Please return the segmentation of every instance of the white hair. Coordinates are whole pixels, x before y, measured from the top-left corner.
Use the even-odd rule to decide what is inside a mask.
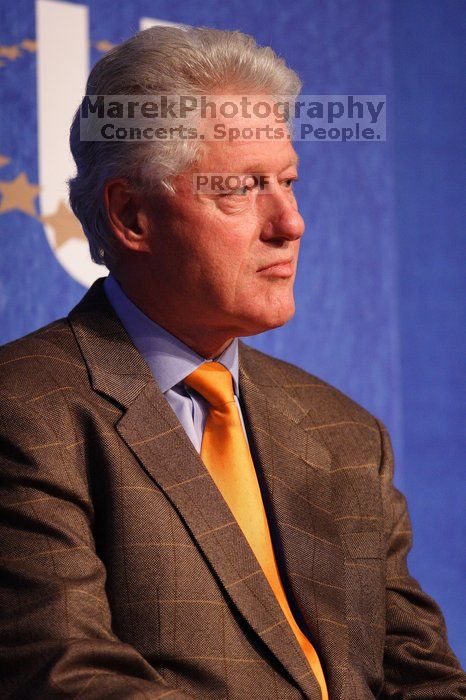
[[[226,31],[204,28],[184,28],[156,26],[140,32],[109,51],[94,66],[89,76],[85,95],[170,95],[257,94],[298,96],[301,86],[299,78],[271,48],[258,46],[252,37],[237,31]],[[200,154],[202,141],[185,139],[140,141],[87,141],[80,138],[80,105],[74,117],[70,133],[70,145],[77,169],[76,175],[68,181],[71,208],[79,220],[88,239],[92,259],[97,263],[109,266],[117,256],[116,240],[109,227],[103,194],[106,181],[113,178],[125,178],[135,191],[150,191],[157,197],[157,191],[174,192],[171,180],[195,163]]]

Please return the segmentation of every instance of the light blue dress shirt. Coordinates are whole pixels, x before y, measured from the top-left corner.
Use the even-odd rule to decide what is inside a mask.
[[[184,385],[183,380],[203,363],[208,361],[143,313],[127,296],[114,276],[110,274],[104,282],[104,290],[108,299],[129,335],[151,370],[157,384],[180,421],[196,450],[200,453],[203,433],[209,407],[208,402],[194,390]],[[232,373],[235,398],[246,439],[247,435],[239,401],[238,358],[238,340],[236,337],[225,350],[214,360],[225,366]]]

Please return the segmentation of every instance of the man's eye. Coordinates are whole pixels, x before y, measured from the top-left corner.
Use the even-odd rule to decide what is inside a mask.
[[[246,185],[242,187],[241,187],[226,193],[221,193],[220,196],[223,197],[236,196],[234,195],[241,196],[245,196],[249,193],[248,192],[252,190],[252,187]]]
[[[286,186],[287,189],[291,189],[293,185],[293,183],[297,182],[299,178],[290,178],[283,181]]]

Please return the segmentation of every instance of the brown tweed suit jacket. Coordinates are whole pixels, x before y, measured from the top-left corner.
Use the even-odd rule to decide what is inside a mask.
[[[69,316],[3,347],[0,353],[1,593],[0,634],[1,698],[30,699],[69,698],[127,700],[154,698],[231,700],[320,698],[316,681],[250,548],[194,448],[107,300],[99,279]],[[392,484],[392,455],[386,430],[373,416],[332,387],[296,367],[240,344],[240,382],[241,400],[284,579],[297,619],[307,626],[322,661],[331,700],[464,698],[465,678],[449,646],[440,610],[408,574],[405,558],[411,544],[411,531],[404,499]]]

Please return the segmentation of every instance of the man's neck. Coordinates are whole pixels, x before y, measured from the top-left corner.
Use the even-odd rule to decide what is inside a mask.
[[[236,336],[223,330],[200,327],[196,325],[190,325],[185,318],[181,317],[178,313],[172,312],[164,305],[162,309],[156,308],[134,290],[129,288],[127,284],[116,277],[113,272],[112,276],[125,294],[146,316],[180,341],[200,356],[208,360],[218,357],[231,343]]]

